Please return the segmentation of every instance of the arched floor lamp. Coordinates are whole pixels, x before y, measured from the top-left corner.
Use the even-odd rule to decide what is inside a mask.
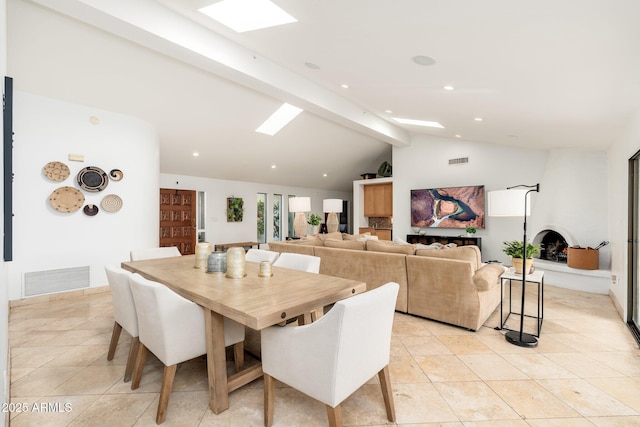
[[[527,218],[530,214],[530,206],[527,200],[531,192],[539,192],[539,184],[533,185],[518,185],[509,187],[505,190],[492,191],[488,193],[488,206],[489,216],[500,217],[524,217],[523,246],[524,257],[522,271],[522,292],[521,303],[520,326],[519,331],[510,330],[505,335],[506,340],[511,343],[523,347],[536,347],[538,343],[537,337],[523,332],[524,323],[524,319],[526,271],[527,225]],[[524,198],[524,205],[521,204]]]

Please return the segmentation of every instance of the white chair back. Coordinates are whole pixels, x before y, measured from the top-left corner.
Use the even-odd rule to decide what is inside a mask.
[[[318,257],[309,255],[293,253],[281,253],[273,264],[273,266],[315,273],[319,273],[321,257]]]
[[[284,328],[272,327],[263,330],[261,339],[263,372],[271,384],[267,376],[273,377],[334,408],[375,375],[388,370],[392,327],[396,300],[399,288],[397,283],[390,282],[368,292],[337,302],[327,314],[316,322],[305,326]],[[382,384],[386,399],[391,399],[390,384]],[[394,416],[391,402],[387,409],[390,421]],[[300,358],[300,354],[312,354],[314,358],[306,357]],[[265,387],[265,393],[270,393],[274,386]],[[283,352],[287,348],[295,348],[296,352]],[[266,421],[269,413],[265,410]]]
[[[271,251],[268,250],[251,248],[247,252],[245,256],[246,261],[258,263],[264,261],[268,261],[272,264],[275,262],[279,255],[279,252]]]
[[[105,269],[109,286],[110,287],[113,304],[114,320],[133,337],[139,337],[136,309],[129,282],[131,273],[121,268],[110,265],[106,265]]]
[[[130,260],[133,261],[174,257],[182,256],[177,247],[172,246],[170,247],[146,248],[147,249],[130,250]]]

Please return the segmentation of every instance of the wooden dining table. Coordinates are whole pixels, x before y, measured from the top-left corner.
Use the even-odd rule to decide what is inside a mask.
[[[122,268],[162,284],[204,308],[207,349],[207,364],[210,396],[209,403],[211,410],[218,415],[229,407],[228,396],[230,392],[262,376],[262,368],[259,362],[227,377],[223,322],[226,317],[256,330],[260,330],[293,318],[306,315],[318,308],[366,291],[366,283],[342,278],[276,267],[272,267],[272,277],[259,277],[259,263],[246,262],[246,276],[238,279],[227,278],[225,273],[210,273],[195,267],[195,254],[179,257],[123,262]]]

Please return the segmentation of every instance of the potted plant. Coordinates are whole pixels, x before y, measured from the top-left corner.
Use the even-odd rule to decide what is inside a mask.
[[[467,237],[473,237],[473,236],[476,232],[477,231],[476,227],[472,226],[467,226],[465,230],[467,235]]]
[[[319,230],[319,226],[322,220],[321,216],[311,213],[308,220],[307,221],[312,227],[312,234],[318,234]]]
[[[513,263],[514,269],[516,273],[521,273],[523,268],[523,258],[526,258],[526,268],[528,272],[530,272],[533,264],[533,256],[538,254],[540,250],[540,246],[527,243],[526,248],[526,254],[524,248],[523,241],[503,241],[503,252],[507,255],[511,257]]]

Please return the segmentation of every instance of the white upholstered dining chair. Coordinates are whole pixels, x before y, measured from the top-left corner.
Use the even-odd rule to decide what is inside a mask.
[[[128,382],[131,378],[134,363],[139,343],[138,323],[135,305],[131,291],[129,282],[131,273],[121,268],[110,265],[106,265],[105,270],[112,297],[114,317],[114,324],[109,348],[107,356],[107,360],[111,361],[113,359],[120,336],[123,329],[132,337],[126,366],[124,376],[124,382]]]
[[[152,259],[175,257],[182,256],[178,248],[174,246],[168,247],[147,248],[134,250],[130,250],[130,260],[133,261]]]
[[[271,251],[268,250],[251,248],[247,252],[245,256],[245,260],[251,262],[256,262],[258,263],[264,261],[268,261],[272,264],[274,263],[280,254],[279,252]]]
[[[164,421],[176,370],[178,364],[197,357],[206,354],[205,319],[203,308],[179,295],[160,283],[148,280],[135,273],[131,277],[131,289],[137,310],[140,342],[136,358],[131,389],[137,389],[140,383],[142,373],[149,350],[165,365],[163,375],[156,418],[158,425]],[[242,367],[238,359],[243,356],[244,326],[225,317],[224,322],[224,339],[225,347],[233,345],[237,371]]]
[[[282,252],[273,264],[274,266],[292,269],[314,273],[319,273],[320,267],[320,257],[310,255]]]
[[[341,403],[377,373],[380,382],[388,420],[395,422],[395,412],[389,372],[390,343],[396,300],[399,288],[398,283],[390,282],[372,290],[337,302],[329,312],[319,320],[309,325],[294,327],[269,327],[261,331],[262,365],[264,376],[264,424],[268,427],[273,423],[275,379],[284,383],[325,404],[331,426],[342,426]]]

